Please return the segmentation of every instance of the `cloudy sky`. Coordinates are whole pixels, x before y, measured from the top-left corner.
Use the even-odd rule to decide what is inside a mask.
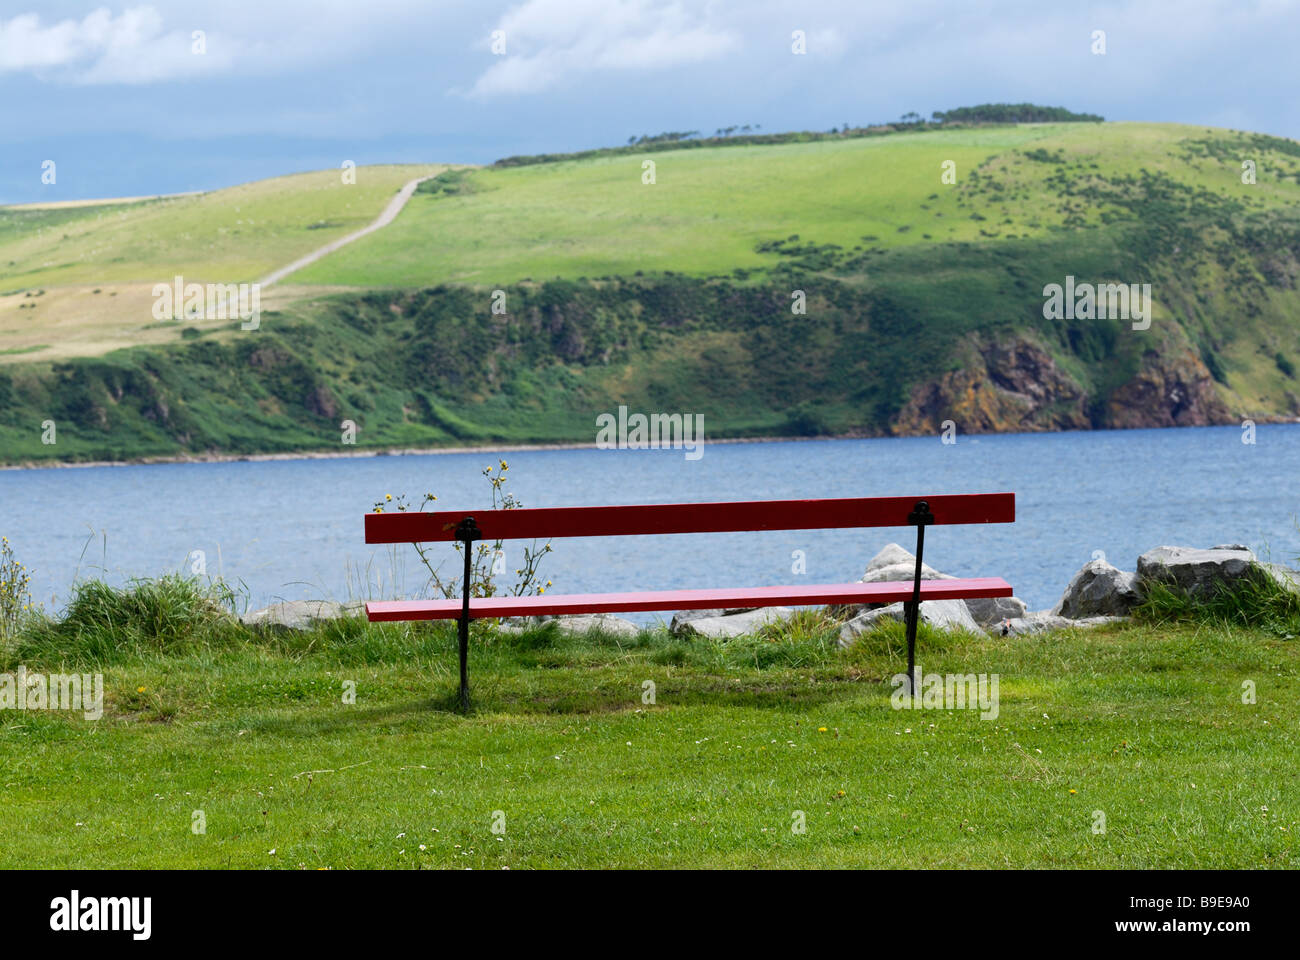
[[[570,150],[625,142],[631,135],[758,123],[766,131],[831,128],[984,102],[1033,102],[1104,114],[1107,119],[1177,121],[1300,137],[1300,72],[1294,47],[1300,36],[1300,0],[985,0],[902,0],[538,0],[447,2],[440,0],[156,0],[103,4],[62,0],[0,0],[0,202],[147,194],[217,187],[293,171],[390,161],[486,162],[515,153]],[[41,167],[47,158],[57,161],[57,183],[41,184]],[[791,53],[794,30],[806,35],[806,55]],[[1105,31],[1105,55],[1092,53],[1097,30]]]

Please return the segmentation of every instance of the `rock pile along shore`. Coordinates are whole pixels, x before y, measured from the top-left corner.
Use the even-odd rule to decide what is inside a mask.
[[[1125,620],[1144,597],[1147,585],[1160,582],[1195,596],[1208,596],[1221,586],[1231,586],[1253,577],[1266,576],[1284,588],[1300,593],[1300,571],[1261,561],[1243,544],[1222,544],[1207,548],[1160,546],[1140,555],[1134,572],[1121,571],[1100,556],[1085,564],[1071,579],[1058,603],[1051,609],[1029,612],[1025,603],[1016,597],[926,601],[920,606],[920,619],[935,629],[1020,635],[1040,633],[1067,627],[1088,627]],[[790,619],[796,611],[791,607],[698,610],[675,613],[669,625],[671,632],[684,638],[726,639],[752,634],[766,626]],[[293,630],[310,629],[313,622],[355,615],[362,610],[362,602],[295,601],[271,605],[240,617],[248,627]],[[904,620],[903,603],[826,608],[829,613],[841,622],[840,643],[845,647],[886,619]],[[860,583],[911,581],[916,559],[906,548],[890,542],[869,561]],[[634,637],[642,628],[623,617],[596,615],[536,618],[538,622],[554,622],[562,632],[584,633],[597,629],[608,635]],[[954,579],[923,562],[922,579]],[[528,625],[520,619],[502,623],[506,632],[519,632]]]

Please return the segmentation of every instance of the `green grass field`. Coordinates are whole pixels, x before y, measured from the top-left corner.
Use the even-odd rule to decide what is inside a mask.
[[[1040,237],[1068,222],[1058,195],[1044,184],[1058,164],[1031,159],[1026,152],[1039,151],[1114,177],[1136,176],[1143,170],[1168,175],[1183,184],[1273,208],[1300,201],[1300,163],[1280,152],[1249,191],[1240,181],[1239,157],[1262,155],[1246,136],[1170,124],[1044,124],[915,133],[843,141],[687,150],[476,171],[467,178],[472,190],[452,195],[418,194],[396,224],[307,268],[298,278],[305,283],[412,287],[442,283],[496,286],[522,281],[673,271],[704,276],[771,267],[777,258],[757,251],[758,244],[797,234],[804,242],[884,249],[948,242],[978,242],[1005,235]],[[1225,145],[1218,155],[1185,157],[1189,143],[1220,137]],[[655,162],[656,183],[642,184],[642,162]],[[944,161],[955,163],[956,185],[941,183]],[[976,173],[995,182],[997,188],[981,197]],[[1100,224],[1103,207],[1087,212],[1084,223]]]
[[[441,165],[395,165],[358,168],[354,184],[344,184],[341,171],[323,171],[282,177],[199,194],[117,203],[0,207],[0,364],[99,356],[117,349],[173,343],[180,337],[180,324],[159,323],[153,315],[155,283],[171,283],[176,275],[195,283],[253,283],[303,256],[372,222],[406,181],[441,171]],[[264,293],[264,308],[281,302],[274,287]]]
[[[847,651],[835,646],[833,625],[808,611],[785,630],[726,642],[677,640],[660,629],[629,639],[563,636],[550,629],[475,637],[472,647],[473,714],[453,712],[455,661],[452,631],[442,627],[338,621],[304,634],[253,635],[225,619],[145,590],[133,600],[92,592],[61,627],[28,631],[3,648],[0,670],[104,670],[107,705],[102,720],[35,711],[0,716],[0,867],[434,868],[687,867],[1286,868],[1300,861],[1300,811],[1293,786],[1300,771],[1300,646],[1281,629],[1214,623],[1146,623],[1021,638],[921,634],[924,671],[999,675],[998,717],[969,710],[895,711],[888,679],[904,664],[901,628],[882,629]],[[1255,685],[1256,703],[1243,703],[1244,682]],[[347,683],[355,684],[355,704],[343,702]]]
[[[1046,183],[1062,164],[1074,164],[1107,177],[1129,177],[1145,171],[1271,210],[1300,201],[1300,144],[1234,131],[1171,124],[1066,122],[897,133],[882,137],[669,151],[473,171],[459,193],[419,193],[394,225],[305,269],[293,282],[314,285],[417,287],[445,282],[484,285],[670,270],[704,276],[772,266],[775,257],[755,251],[757,244],[794,235],[819,244],[892,248],[938,242],[993,240],[992,234],[1038,237],[1071,221]],[[292,175],[195,195],[91,205],[0,207],[0,291],[74,285],[152,283],[180,271],[201,281],[248,282],[372,220],[401,183],[445,168],[427,165],[360,167],[355,185],[343,185],[339,170]],[[1258,162],[1258,182],[1248,188],[1239,180],[1243,158]],[[656,163],[656,184],[642,184],[644,160]],[[942,183],[942,163],[953,162],[956,184]],[[1083,212],[1083,223],[1102,223],[1100,207]],[[981,197],[980,179],[996,183]]]
[[[344,184],[341,171],[320,171],[265,180],[200,194],[113,205],[93,205],[53,208],[0,207],[0,291],[40,287],[168,282],[177,272],[197,282],[247,283],[373,221],[405,182],[444,169],[439,164],[360,167],[354,184]]]

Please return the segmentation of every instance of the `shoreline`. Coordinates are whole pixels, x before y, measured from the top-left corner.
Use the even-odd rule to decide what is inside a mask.
[[[422,456],[443,454],[502,453],[541,451],[600,449],[595,442],[556,442],[550,443],[487,445],[444,447],[409,447],[366,448],[350,451],[321,449],[270,453],[231,454],[219,453],[184,454],[138,457],[121,460],[74,461],[60,460],[0,463],[0,471],[135,466],[148,465],[341,459],[356,459],[387,456]],[[932,434],[880,435],[853,433],[810,436],[741,437],[706,440],[703,445],[746,444],[875,439],[903,439]],[[969,437],[1111,432],[1095,430],[1018,431],[965,434]],[[1300,424],[1300,418],[1292,417],[1255,418],[1259,425]],[[1146,429],[1189,429],[1189,427],[1159,427],[1109,428],[1123,430]],[[1204,427],[1231,426],[1235,424],[1205,424]]]
[[[75,461],[60,460],[23,462],[0,464],[0,470],[75,469],[79,468],[201,463],[258,462],[301,460],[354,459],[389,456],[419,456],[443,454],[504,453],[539,451],[599,449],[595,442],[556,442],[552,443],[488,445],[422,448],[412,447],[366,448],[353,451],[311,450],[271,453],[232,454],[214,453],[168,455],[130,458],[125,460]],[[850,439],[871,439],[862,435],[822,435],[813,437],[803,436],[779,437],[725,438],[704,441],[704,446],[728,444],[791,442]]]

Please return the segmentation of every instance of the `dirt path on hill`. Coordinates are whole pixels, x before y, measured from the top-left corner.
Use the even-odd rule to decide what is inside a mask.
[[[398,192],[381,213],[377,219],[367,226],[343,237],[339,238],[283,267],[276,270],[258,282],[264,288],[336,251],[344,246],[357,240],[390,224],[402,210],[421,182],[431,179],[434,174],[409,181]]]

